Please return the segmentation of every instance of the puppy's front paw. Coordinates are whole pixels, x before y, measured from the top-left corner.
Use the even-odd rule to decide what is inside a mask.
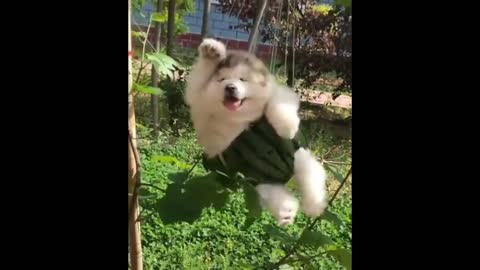
[[[214,39],[204,39],[202,43],[200,44],[199,49],[198,49],[201,56],[206,58],[213,59],[221,59],[225,57],[226,55],[226,49],[224,44]]]
[[[274,126],[278,135],[283,138],[287,139],[291,139],[295,137],[296,133],[298,132],[300,120],[299,118],[292,118],[288,120],[290,121],[284,121],[282,122],[278,121]]]

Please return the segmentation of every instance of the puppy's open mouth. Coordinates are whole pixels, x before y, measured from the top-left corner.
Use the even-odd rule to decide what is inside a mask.
[[[231,111],[235,111],[239,109],[243,104],[244,100],[245,102],[245,98],[243,99],[239,99],[235,97],[225,97],[223,103],[226,108]]]

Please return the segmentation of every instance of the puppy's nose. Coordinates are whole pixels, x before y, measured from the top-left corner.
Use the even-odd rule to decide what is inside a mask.
[[[235,85],[231,84],[227,84],[225,88],[226,94],[233,96],[235,93],[236,89]]]

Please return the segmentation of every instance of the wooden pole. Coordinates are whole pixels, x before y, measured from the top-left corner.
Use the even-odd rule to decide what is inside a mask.
[[[132,49],[131,26],[131,0],[128,0],[128,79],[128,130],[129,134],[128,159],[128,192],[129,196],[128,205],[129,211],[128,215],[129,221],[128,220],[129,228],[129,240],[130,262],[132,270],[143,270],[142,251],[141,242],[140,225],[138,221],[138,216],[139,212],[138,205],[138,201],[136,197],[136,192],[137,182],[139,181],[139,177],[137,169],[140,164],[137,164],[135,156],[136,152],[136,130],[132,88],[133,84],[132,65]]]
[[[204,7],[202,21],[202,25],[201,36],[203,40],[209,32],[209,18],[211,6],[211,0],[204,0]]]
[[[166,53],[168,56],[172,56],[174,44],[175,34],[175,22],[176,4],[176,0],[169,0],[168,10],[167,27],[167,40]]]

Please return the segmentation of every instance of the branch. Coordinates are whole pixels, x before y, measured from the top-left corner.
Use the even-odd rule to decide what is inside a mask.
[[[289,250],[285,256],[281,258],[278,262],[273,265],[272,268],[277,267],[285,263],[287,259],[294,255],[300,245],[299,238],[296,242],[294,246]],[[344,185],[346,181],[351,174],[352,170],[352,166],[350,168],[339,187],[338,187],[336,191],[329,201],[328,205],[330,206],[333,202],[341,189]],[[321,220],[321,216],[316,218],[303,230],[302,234],[307,230],[312,230],[314,225],[320,220]]]
[[[344,165],[351,165],[351,163],[345,162],[341,162],[333,161],[323,160],[323,163],[329,164]]]
[[[138,83],[140,79],[140,76],[142,72],[148,65],[148,64],[143,65],[143,60],[141,60],[140,67],[138,71],[137,76],[135,82]]]
[[[262,21],[266,8],[268,0],[262,0],[262,4],[260,8],[259,12],[256,17],[254,26],[250,35],[249,40],[249,50],[247,50],[251,53],[254,53],[257,44],[258,34],[260,24]],[[261,0],[256,0],[259,1]]]
[[[326,254],[328,252],[321,252],[315,255],[307,256],[302,255],[302,257],[294,258],[295,259],[285,261],[284,263],[290,263],[300,261],[310,260],[321,256]],[[299,255],[298,253],[297,257]]]
[[[166,190],[161,188],[157,186],[152,184],[142,183],[141,186],[150,187],[154,188],[160,191],[165,192]]]
[[[302,18],[305,18],[305,16],[302,12],[300,8],[299,9],[298,5],[295,5],[295,8],[299,14],[300,14]],[[292,4],[290,3],[289,3],[290,5]]]
[[[204,154],[200,154],[196,161],[195,162],[187,173],[187,174],[184,181],[186,181],[191,173],[198,164],[202,158],[203,157],[202,155]]]
[[[327,153],[326,153],[322,156],[322,160],[323,160],[334,150],[340,146],[341,145],[336,145],[334,146],[327,151]]]
[[[142,42],[143,45],[142,50],[142,56],[140,60],[140,68],[139,68],[135,82],[138,83],[141,74],[143,70],[148,64],[143,65],[144,61],[145,52],[146,48],[145,49],[146,45],[147,41],[148,41],[150,45],[152,45],[151,44],[148,39],[149,33],[151,27],[152,17],[154,15],[151,15],[145,36],[145,38]]]
[[[141,32],[144,32],[140,27],[135,21],[132,17],[133,21],[133,24],[137,29],[138,30]],[[146,41],[152,49],[156,49],[155,48],[152,43],[148,40],[148,36],[145,37],[147,37],[146,40]],[[139,39],[141,38],[139,37],[138,37]],[[142,43],[143,45],[143,40]]]
[[[152,16],[154,15],[151,15],[149,19],[149,23],[147,29],[144,42],[143,43],[142,55],[141,62],[142,64],[144,60],[145,50],[146,44],[148,40],[150,28],[151,28]]]

